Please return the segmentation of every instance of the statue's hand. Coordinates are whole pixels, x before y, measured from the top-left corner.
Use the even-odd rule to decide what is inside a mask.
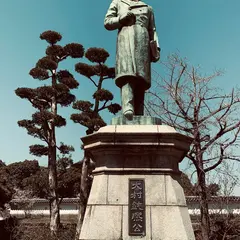
[[[129,12],[124,13],[122,16],[120,16],[119,22],[124,26],[128,26],[134,24],[136,20],[136,18],[134,14],[135,13],[133,13],[129,11]]]
[[[153,57],[152,55],[152,60],[150,61],[155,62],[156,62],[160,60],[160,49],[158,49],[158,53],[157,56]]]

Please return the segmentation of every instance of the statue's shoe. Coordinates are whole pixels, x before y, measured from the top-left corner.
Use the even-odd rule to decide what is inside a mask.
[[[132,110],[128,110],[124,112],[124,115],[128,120],[132,120],[133,118],[134,113],[133,112]]]

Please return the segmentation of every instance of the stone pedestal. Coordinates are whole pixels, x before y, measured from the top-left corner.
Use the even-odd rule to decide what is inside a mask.
[[[188,150],[192,139],[178,133],[172,127],[161,125],[113,125],[101,128],[98,132],[87,136],[82,139],[86,150],[91,153],[96,164],[93,183],[80,236],[80,240],[121,240],[139,239],[152,240],[195,240],[190,219],[182,187],[180,185],[180,172],[178,166],[179,162],[183,159]],[[129,236],[129,212],[128,208],[129,198],[129,179],[143,179],[145,183],[145,212],[146,232],[141,236]]]

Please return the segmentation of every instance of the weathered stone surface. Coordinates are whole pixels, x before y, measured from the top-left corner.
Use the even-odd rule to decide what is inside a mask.
[[[146,175],[145,187],[146,197],[146,205],[152,206],[157,205],[165,205],[166,203],[165,181],[165,176],[163,175]]]
[[[151,225],[152,239],[157,240],[195,240],[195,239],[189,215],[186,207],[168,206],[151,206]]]
[[[115,204],[127,205],[128,203],[128,185],[129,179],[133,179],[135,178],[140,179],[144,179],[145,181],[145,201],[146,205],[166,205],[165,182],[165,176],[163,175],[143,175],[138,174],[134,175],[109,175],[108,183],[107,188],[107,200],[108,204],[114,205]],[[103,190],[105,193],[105,189]],[[105,188],[103,185],[102,187]]]
[[[108,191],[107,198],[109,204],[118,204],[127,205],[128,203],[128,176],[124,175],[109,175],[108,187]]]
[[[165,205],[173,205],[182,206],[186,206],[186,201],[184,193],[182,188],[180,184],[180,176],[171,175],[167,175],[165,176],[166,184],[166,196],[167,204]]]
[[[88,204],[92,205],[93,204],[107,204],[107,192],[108,180],[108,176],[106,175],[96,175],[92,185],[91,192],[88,200]]]
[[[115,240],[122,239],[122,217],[123,207],[121,206],[113,206],[105,205],[106,206],[97,205],[95,206],[93,205],[87,207],[83,224],[82,229],[80,236],[80,240],[90,239],[93,240]]]

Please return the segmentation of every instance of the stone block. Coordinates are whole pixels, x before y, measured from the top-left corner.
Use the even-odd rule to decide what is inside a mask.
[[[146,199],[146,205],[153,205],[151,206],[158,205],[165,205],[166,203],[165,183],[165,176],[163,175],[149,175],[147,176],[146,177],[145,185]]]
[[[106,125],[108,126],[105,126],[99,129],[98,132],[99,133],[103,133],[101,132],[106,133],[114,133],[116,130],[116,126],[114,125],[115,126],[111,125]]]
[[[177,132],[173,127],[166,125],[160,125],[156,126],[158,127],[158,132],[161,133],[177,133]]]
[[[82,229],[79,240],[83,240],[87,239],[92,240],[115,240],[122,239],[122,217],[123,207],[121,206],[105,206],[97,205],[93,206],[93,205],[87,207],[82,228]]]
[[[135,178],[140,179],[144,179],[145,181],[145,204],[148,205],[165,205],[166,201],[164,175],[109,175],[108,183],[108,187],[107,200],[108,204],[118,204],[127,205],[128,203],[128,189],[129,179],[133,179]]]
[[[124,163],[123,167],[126,168],[150,168],[151,166],[151,156],[139,155],[141,154],[137,155],[136,154],[135,152],[135,156],[133,153],[131,156],[127,155],[128,156],[124,157],[123,163]]]
[[[167,206],[151,206],[151,214],[152,238],[150,239],[157,240],[195,240],[195,239],[187,207]]]
[[[108,189],[107,200],[108,204],[117,204],[127,205],[128,203],[128,176],[124,175],[109,175],[108,184]]]
[[[180,175],[167,175],[165,176],[166,186],[166,197],[167,205],[171,205],[186,206],[186,202],[184,192],[180,184]]]
[[[107,191],[108,179],[108,175],[96,175],[95,177],[94,175],[94,180],[92,186],[88,201],[88,204],[106,204],[107,202]]]
[[[103,155],[99,155],[94,159],[96,163],[96,167],[105,167],[110,169],[115,168],[123,168],[124,156],[115,155],[107,154],[101,154]]]

